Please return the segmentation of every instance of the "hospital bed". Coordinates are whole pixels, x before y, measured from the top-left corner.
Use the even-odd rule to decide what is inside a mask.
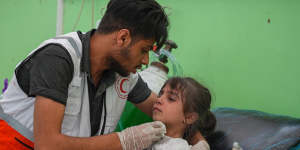
[[[241,147],[245,150],[300,150],[300,119],[285,116],[266,113],[259,111],[249,110],[245,110],[230,108],[218,108],[212,111],[215,115],[217,120],[217,124],[215,132],[207,138],[209,144],[212,150],[231,150],[234,142],[238,142]]]

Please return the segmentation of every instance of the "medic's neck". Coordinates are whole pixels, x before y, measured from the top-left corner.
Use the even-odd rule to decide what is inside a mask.
[[[90,66],[92,78],[94,79],[94,83],[97,84],[99,81],[104,71],[109,69],[109,65],[106,60],[109,56],[109,53],[112,48],[112,41],[113,35],[111,34],[100,34],[96,32],[91,36],[90,43],[90,48],[89,52],[90,58]]]

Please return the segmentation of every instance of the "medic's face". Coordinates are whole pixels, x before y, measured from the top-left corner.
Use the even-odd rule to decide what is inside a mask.
[[[152,48],[152,46],[154,42],[154,40],[140,40],[138,41],[130,47],[122,51],[128,52],[128,54],[123,58],[125,59],[123,65],[125,69],[129,72],[136,73],[137,69],[141,69],[142,65],[147,65],[149,62],[149,52]]]
[[[152,50],[152,47],[154,43],[154,40],[138,39],[132,45],[132,41],[130,36],[130,43],[128,44],[123,44],[126,45],[120,48],[118,53],[112,56],[112,57],[114,61],[114,65],[112,65],[112,68],[122,76],[127,76],[131,73],[136,73],[137,69],[141,69],[142,65],[147,65],[149,62],[149,51]]]

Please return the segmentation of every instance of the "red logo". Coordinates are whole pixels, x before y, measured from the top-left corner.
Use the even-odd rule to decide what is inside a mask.
[[[128,95],[128,89],[129,87],[128,80],[129,82],[128,78],[120,77],[118,77],[117,82],[115,84],[115,89],[118,95],[121,99],[127,99]]]

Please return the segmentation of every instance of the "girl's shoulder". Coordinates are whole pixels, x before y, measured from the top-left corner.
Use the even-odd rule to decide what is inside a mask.
[[[174,138],[166,136],[163,139],[152,145],[152,149],[150,150],[190,150],[190,146],[187,141],[181,138]]]
[[[208,141],[202,140],[200,141],[195,145],[192,147],[198,150],[210,150],[209,144],[206,142]]]
[[[181,138],[174,138],[166,136],[163,139],[154,144],[149,148],[146,150],[191,150],[192,145],[189,145],[187,141]],[[210,150],[209,144],[204,140],[202,140],[192,147],[201,150]]]

